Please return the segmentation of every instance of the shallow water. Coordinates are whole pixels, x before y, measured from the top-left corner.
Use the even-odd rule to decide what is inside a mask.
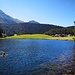
[[[5,54],[9,54],[5,57],[0,57],[0,75],[55,75],[70,74],[74,74],[75,72],[74,73],[75,69],[75,43],[72,41],[68,41],[52,40],[31,40],[19,39],[16,39],[12,40],[0,40],[0,55],[2,50],[3,51],[7,53]]]

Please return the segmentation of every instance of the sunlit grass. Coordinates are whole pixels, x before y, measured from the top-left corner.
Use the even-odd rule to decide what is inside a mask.
[[[56,40],[73,40],[74,36],[64,37],[55,37],[43,34],[25,34],[21,35],[17,35],[6,37],[6,38],[10,39],[8,38],[13,39],[43,39]]]

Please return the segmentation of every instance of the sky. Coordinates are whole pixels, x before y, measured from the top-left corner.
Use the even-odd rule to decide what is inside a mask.
[[[73,21],[75,20],[75,0],[0,0],[0,10],[1,10],[10,16],[14,18],[16,18],[25,22],[27,22],[31,20],[34,20],[40,23],[47,24],[53,24],[66,27],[69,26],[70,26],[74,25]]]

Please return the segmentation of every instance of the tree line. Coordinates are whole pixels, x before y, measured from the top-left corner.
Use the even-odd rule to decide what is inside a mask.
[[[72,27],[68,27],[62,28],[52,29],[46,32],[45,33],[45,34],[50,35],[60,34],[64,34],[69,35],[67,34],[75,35],[75,29],[73,25]],[[74,29],[74,30],[73,31],[73,29]]]
[[[44,24],[38,24],[24,23],[19,23],[17,24],[0,24],[0,37],[2,37],[2,33],[4,33],[8,35],[9,36],[16,34],[42,34],[51,35],[60,34],[64,34],[69,35],[67,34],[75,35],[75,26],[65,27],[58,26],[54,25]],[[1,30],[1,28],[2,28],[2,29]]]
[[[3,30],[0,28],[0,37],[2,37]]]

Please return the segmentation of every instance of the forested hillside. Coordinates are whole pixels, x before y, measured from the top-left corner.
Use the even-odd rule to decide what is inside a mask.
[[[17,24],[0,24],[0,26],[4,31],[7,35],[21,34],[42,34],[50,30],[51,29],[56,29],[59,28],[57,29],[62,28],[64,27],[54,25],[46,24],[42,24],[28,23],[19,23]]]
[[[74,26],[70,26],[70,27],[59,28],[55,29],[50,29],[49,31],[45,32],[45,34],[50,35],[60,34],[64,34],[68,35],[69,34],[74,35],[73,28],[74,30]]]
[[[2,37],[3,30],[0,28],[0,37]]]

